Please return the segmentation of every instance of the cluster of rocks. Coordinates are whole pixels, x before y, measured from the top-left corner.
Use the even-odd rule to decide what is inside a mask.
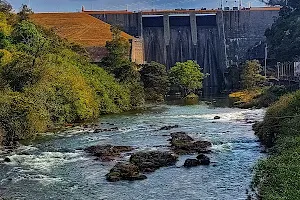
[[[191,137],[184,132],[178,132],[174,133],[171,133],[171,137],[170,141],[172,150],[177,154],[185,154],[202,153],[206,153],[210,152],[210,149],[209,148],[213,145],[209,142],[207,141],[196,141]]]
[[[106,176],[106,179],[111,182],[114,182],[122,180],[142,180],[148,178],[143,174],[140,173],[151,172],[153,172],[161,167],[171,166],[175,164],[178,158],[177,156],[170,153],[168,152],[152,151],[150,152],[138,152],[134,154],[130,157],[129,163],[120,163],[120,162],[115,165]]]
[[[190,154],[200,153],[196,159],[187,159],[184,164],[184,167],[192,167],[202,165],[210,165],[210,158],[203,154],[210,152],[211,143],[207,141],[197,141],[195,140],[184,132],[177,132],[175,133],[171,133],[171,140],[170,138],[171,149],[174,153],[171,152],[161,151],[137,152],[132,154],[130,157],[129,162],[118,162],[109,172],[106,176],[106,179],[111,182],[114,182],[122,180],[142,180],[148,178],[142,173],[149,173],[153,172],[162,167],[172,166],[176,164],[178,157],[177,155]],[[118,157],[123,153],[130,152],[135,148],[128,146],[97,145],[86,148],[85,151],[95,156],[99,159],[103,161],[109,161],[114,160]],[[166,126],[161,128],[160,130],[168,130],[179,127],[176,125],[174,126]]]

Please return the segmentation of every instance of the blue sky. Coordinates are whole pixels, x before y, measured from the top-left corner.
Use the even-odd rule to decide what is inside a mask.
[[[130,10],[148,10],[153,8],[160,9],[190,8],[199,8],[204,7],[211,8],[215,8],[219,7],[221,0],[6,0],[12,4],[15,10],[18,10],[22,4],[30,4],[30,7],[36,12],[62,12],[77,11],[81,10],[82,4],[86,9],[101,10],[123,10],[127,8]],[[243,6],[247,6],[250,1],[252,6],[261,6],[265,5],[258,0],[243,0]],[[225,5],[232,6],[235,4],[235,0],[227,0],[228,2],[226,4],[226,0],[223,0]]]

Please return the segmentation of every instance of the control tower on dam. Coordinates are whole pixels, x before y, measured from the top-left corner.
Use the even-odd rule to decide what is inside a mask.
[[[143,42],[144,50],[144,57],[146,62],[156,61],[165,65],[169,69],[177,62],[182,62],[188,60],[194,60],[203,68],[203,72],[209,74],[205,81],[204,86],[215,90],[220,90],[225,87],[226,83],[225,71],[228,67],[239,64],[250,58],[249,51],[265,41],[264,31],[271,26],[274,21],[279,15],[280,7],[265,7],[263,8],[245,8],[241,9],[237,8],[227,8],[215,10],[196,10],[192,9],[186,10],[155,10],[138,12],[118,11],[87,11],[83,10],[83,12],[110,24],[119,26],[122,30],[133,36],[141,38]],[[260,55],[262,51],[255,53],[257,58],[261,58],[265,55]]]

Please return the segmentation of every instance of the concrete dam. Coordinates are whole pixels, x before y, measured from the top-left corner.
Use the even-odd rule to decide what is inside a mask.
[[[257,47],[265,41],[264,33],[267,28],[271,26],[274,21],[279,15],[280,7],[267,7],[263,8],[255,8],[212,10],[193,10],[195,9],[186,10],[156,11],[156,10],[140,12],[116,11],[82,11],[109,24],[118,26],[124,31],[133,36],[140,39],[143,44],[143,60],[147,62],[155,61],[164,64],[169,69],[177,62],[182,62],[188,60],[195,60],[201,67],[203,72],[209,74],[204,83],[204,90],[208,93],[217,92],[223,90],[226,86],[226,69],[230,66],[239,64],[249,59],[260,59],[264,58],[264,50],[258,50],[254,53],[250,50]]]

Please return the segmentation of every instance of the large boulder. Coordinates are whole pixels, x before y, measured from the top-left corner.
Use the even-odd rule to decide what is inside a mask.
[[[197,156],[197,158],[200,162],[200,165],[209,165],[210,163],[210,158],[207,156],[203,154],[201,154]]]
[[[171,133],[171,143],[172,145],[176,145],[178,144],[190,142],[194,141],[195,140],[184,132],[177,132],[175,133]]]
[[[169,152],[152,151],[150,152],[140,152],[133,154],[130,158],[130,163],[134,164],[139,167],[139,169],[143,172],[153,172],[161,167],[163,167],[175,165],[176,162],[178,158],[177,156]]]
[[[210,160],[209,157],[205,156],[207,155],[201,154],[197,156],[197,159],[187,159],[185,162],[183,166],[189,168],[189,167],[193,167],[201,165],[208,165],[210,164]]]
[[[128,163],[117,163],[110,171],[107,175],[106,173],[106,179],[111,182],[116,182],[122,180],[128,180],[132,181],[137,180],[142,180],[148,178],[144,175],[140,174],[140,170],[139,169],[136,165]]]
[[[184,167],[190,168],[191,167],[199,166],[201,163],[198,159],[187,159],[184,164]]]
[[[172,133],[171,135],[171,139],[170,141],[173,151],[178,154],[184,154],[201,153],[205,153],[209,152],[209,148],[213,145],[210,142],[206,141],[196,141],[191,137],[185,133],[183,132],[178,132],[176,133]]]
[[[112,160],[116,157],[118,157],[122,154],[120,153],[129,152],[131,151],[135,148],[128,146],[121,146],[103,145],[95,145],[97,146],[92,146],[85,149],[85,151],[99,158],[103,161],[108,161]]]

